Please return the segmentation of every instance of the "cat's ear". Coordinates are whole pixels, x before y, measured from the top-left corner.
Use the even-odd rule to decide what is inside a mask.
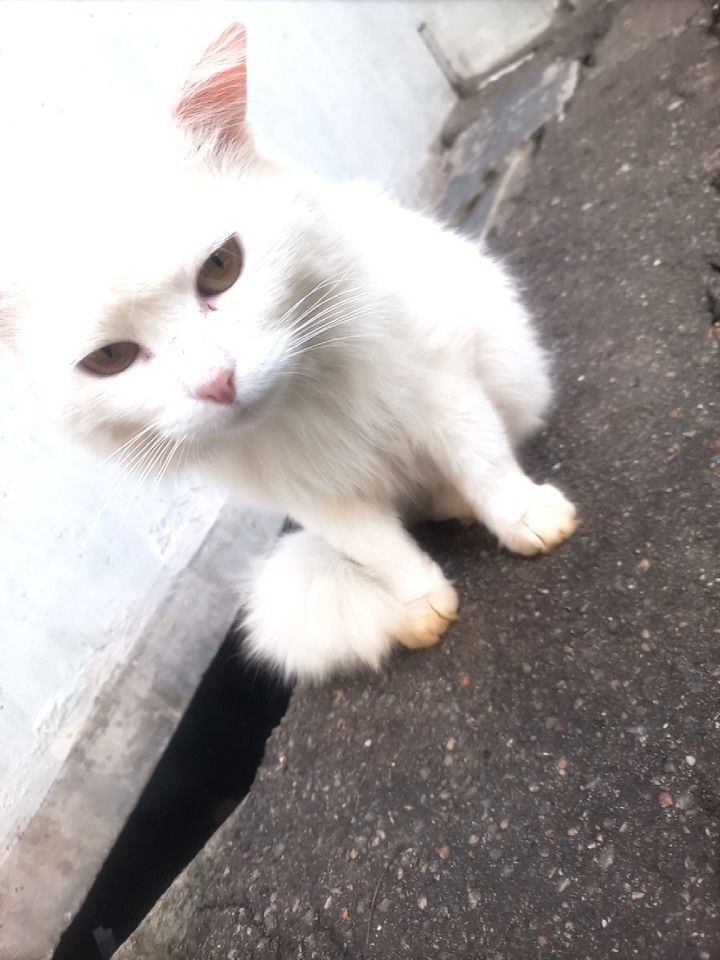
[[[192,71],[185,83],[175,110],[175,116],[179,124],[197,140],[199,146],[209,146],[226,152],[249,146],[250,140],[246,125],[247,83],[246,60],[246,29],[241,23],[231,25],[210,45]]]

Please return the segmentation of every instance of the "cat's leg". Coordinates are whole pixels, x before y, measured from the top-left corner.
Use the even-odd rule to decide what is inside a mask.
[[[326,515],[309,519],[335,541],[305,529],[281,537],[268,557],[256,564],[249,578],[245,607],[246,651],[287,678],[324,679],[331,674],[364,665],[375,669],[398,642],[412,648],[435,645],[457,614],[457,595],[438,567],[417,546],[393,517],[386,517],[380,512],[351,509],[342,519]]]
[[[402,606],[402,617],[394,638],[407,647],[418,648],[436,644],[457,615],[458,605],[457,593],[436,563],[426,554],[406,531],[397,517],[381,508],[358,503],[315,511],[300,518],[302,522],[324,538],[331,546],[380,585]]]
[[[461,497],[471,503],[477,516],[509,550],[528,556],[547,552],[572,535],[578,525],[577,510],[558,489],[549,484],[535,484],[523,471],[516,459],[503,421],[482,389],[476,382],[455,381],[444,386],[441,396],[443,426],[437,425],[429,437],[437,463],[456,486]]]
[[[280,537],[269,556],[257,562],[248,579],[245,601],[245,653],[289,679],[323,681],[330,675],[363,667],[377,669],[393,647],[405,616],[405,610],[383,585],[317,535],[300,529]]]

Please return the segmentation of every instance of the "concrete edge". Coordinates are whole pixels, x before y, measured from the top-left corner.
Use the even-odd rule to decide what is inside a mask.
[[[227,502],[190,564],[177,577],[170,592],[146,624],[131,656],[105,684],[90,716],[45,799],[0,869],[0,960],[46,960],[51,957],[63,931],[80,906],[125,821],[173,733],[201,678],[230,626],[242,601],[239,580],[253,559],[269,548],[281,529],[282,518],[258,513]]]

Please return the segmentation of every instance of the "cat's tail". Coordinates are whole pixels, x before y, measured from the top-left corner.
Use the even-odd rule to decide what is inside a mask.
[[[245,650],[251,658],[271,667],[288,679],[322,680],[331,675],[364,666],[377,670],[391,649],[407,612],[376,579],[316,535],[302,530],[281,536],[269,557],[257,564],[250,577],[244,625],[246,632]]]

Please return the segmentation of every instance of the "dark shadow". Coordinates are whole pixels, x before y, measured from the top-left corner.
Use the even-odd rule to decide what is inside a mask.
[[[137,926],[166,889],[246,795],[262,759],[267,738],[286,711],[291,691],[246,662],[238,654],[238,636],[232,632],[224,641],[203,678],[176,731],[89,892],[82,907],[62,937],[52,960],[106,960]]]

